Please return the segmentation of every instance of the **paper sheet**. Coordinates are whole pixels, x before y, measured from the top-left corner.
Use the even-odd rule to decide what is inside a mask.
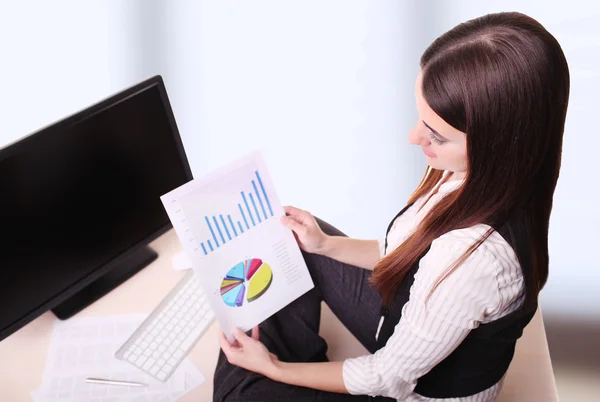
[[[161,197],[164,206],[195,273],[198,277],[209,302],[224,333],[231,342],[233,329],[237,327],[245,331],[257,325],[314,287],[311,277],[293,233],[279,221],[284,212],[262,156],[259,152],[254,152],[209,174],[186,183]]]
[[[145,314],[91,317],[76,317],[55,323],[41,386],[30,393],[35,402],[81,401],[90,402],[165,402],[174,401],[202,383],[206,379],[188,358],[184,359],[175,372],[166,383],[162,383],[130,364],[113,357],[116,351],[144,320]],[[85,383],[84,379],[90,377],[140,382],[150,385],[146,387],[135,387]]]
[[[172,263],[174,271],[175,270],[186,270],[192,268],[192,264],[185,252],[186,251],[182,251],[174,256],[172,259]]]

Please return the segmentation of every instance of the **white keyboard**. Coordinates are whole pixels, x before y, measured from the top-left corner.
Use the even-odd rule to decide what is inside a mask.
[[[132,335],[114,355],[119,359],[127,361],[161,381],[166,382],[196,342],[212,322],[214,318],[214,313],[210,307],[194,273],[190,270],[161,302]]]

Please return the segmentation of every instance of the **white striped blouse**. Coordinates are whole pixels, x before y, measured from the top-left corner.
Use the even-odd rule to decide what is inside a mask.
[[[513,250],[505,240],[495,231],[456,271],[443,281],[431,296],[426,307],[424,302],[432,286],[442,272],[465,252],[490,226],[480,224],[473,227],[451,231],[436,239],[427,254],[421,259],[419,268],[410,291],[410,299],[402,309],[402,318],[384,347],[373,354],[345,360],[343,364],[343,378],[346,388],[351,394],[382,395],[402,401],[435,401],[413,392],[418,379],[446,357],[465,339],[469,332],[480,325],[497,319],[517,309],[523,303],[524,285],[520,266]],[[396,219],[388,235],[388,253],[406,240],[427,213],[441,198],[461,185],[461,180],[445,182],[424,206],[428,196],[422,197],[402,215]],[[499,393],[502,384],[502,380],[490,388],[472,396],[460,398],[442,399],[455,402],[493,401]],[[380,240],[380,250],[383,257],[383,240]]]

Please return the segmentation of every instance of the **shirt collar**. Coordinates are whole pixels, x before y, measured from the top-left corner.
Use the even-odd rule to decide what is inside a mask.
[[[459,179],[455,180],[451,180],[442,184],[438,189],[438,193],[447,193],[457,189],[458,188],[464,183],[464,179]],[[445,171],[443,178],[447,177],[450,173],[449,171]]]

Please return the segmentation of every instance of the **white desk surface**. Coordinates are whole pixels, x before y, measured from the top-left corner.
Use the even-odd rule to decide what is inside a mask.
[[[172,228],[149,245],[159,253],[159,258],[121,285],[78,314],[78,316],[96,316],[132,313],[150,313],[186,272],[172,269],[172,257],[183,249]],[[57,319],[52,312],[47,312],[0,342],[0,399],[4,401],[19,402],[32,400],[29,392],[38,387],[41,383],[53,325]],[[218,339],[218,325],[215,320],[193,349],[189,356],[205,377],[206,381],[180,399],[180,401],[212,401],[212,380],[217,357],[220,349]]]

